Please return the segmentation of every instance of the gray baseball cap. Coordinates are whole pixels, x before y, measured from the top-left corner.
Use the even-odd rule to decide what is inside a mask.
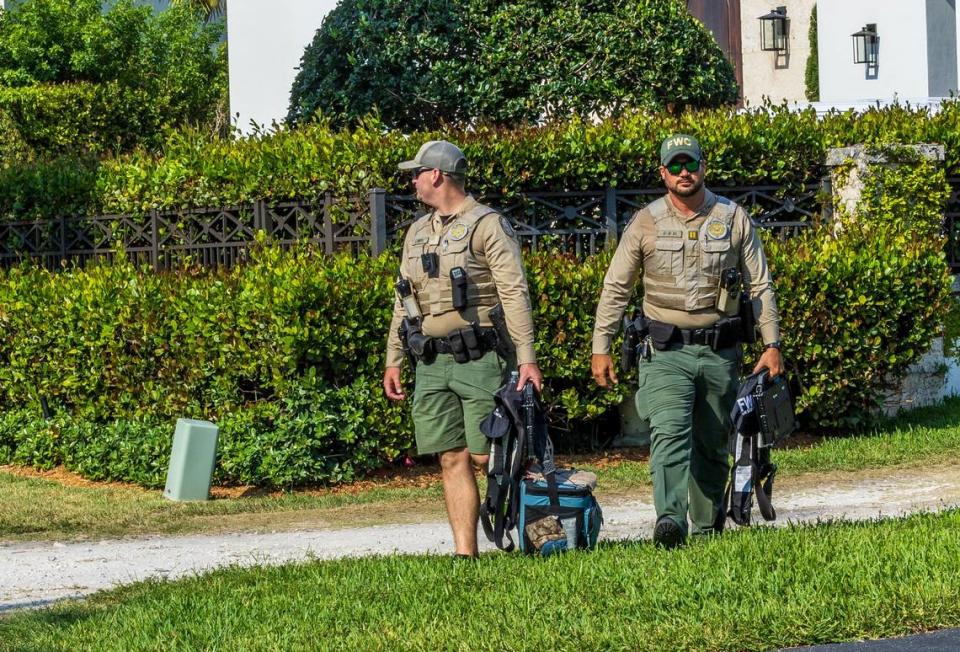
[[[419,168],[435,168],[447,174],[465,175],[467,167],[465,155],[458,147],[447,141],[441,140],[437,141],[429,141],[421,146],[414,159],[399,163],[398,168],[402,170],[411,170]]]
[[[661,164],[666,165],[679,155],[687,155],[692,159],[698,161],[702,159],[702,155],[699,143],[694,137],[684,134],[674,134],[665,139],[661,145],[660,154]]]

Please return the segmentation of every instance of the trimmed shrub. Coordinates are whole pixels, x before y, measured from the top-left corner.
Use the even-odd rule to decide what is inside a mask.
[[[47,397],[56,415],[53,425],[38,422],[7,434],[0,446],[13,461],[64,465],[86,473],[100,465],[109,476],[143,482],[158,475],[146,469],[139,451],[126,451],[113,440],[139,428],[147,441],[168,441],[174,418],[185,415],[212,419],[223,425],[221,481],[279,485],[346,480],[381,464],[410,446],[403,406],[388,405],[379,388],[385,332],[391,310],[392,259],[346,258],[327,259],[307,249],[288,254],[273,248],[262,248],[249,265],[225,274],[186,269],[159,275],[125,261],[55,274],[25,266],[10,271],[0,284],[0,363],[1,407],[12,411],[29,405],[36,415],[39,396]]]
[[[161,156],[141,152],[105,162],[99,174],[96,194],[106,212],[135,212],[149,207],[170,208],[315,198],[328,191],[336,194],[363,193],[375,186],[394,192],[409,193],[409,185],[396,169],[396,162],[410,159],[425,140],[442,137],[460,144],[470,161],[470,188],[478,194],[515,193],[525,191],[594,189],[610,185],[625,187],[658,187],[658,147],[663,138],[676,131],[691,132],[699,136],[708,160],[709,180],[712,185],[798,185],[818,181],[825,172],[823,162],[827,148],[863,143],[902,142],[937,142],[947,145],[947,172],[960,174],[960,102],[947,102],[938,114],[897,106],[870,110],[861,115],[833,113],[819,120],[814,111],[792,112],[782,107],[738,113],[722,110],[686,112],[681,115],[636,113],[614,120],[592,123],[575,118],[537,128],[503,129],[483,125],[469,131],[451,130],[419,132],[404,136],[372,120],[350,131],[339,131],[324,122],[233,142],[207,138],[195,132],[182,132],[170,137]]]
[[[470,131],[417,132],[405,137],[371,120],[350,131],[335,130],[323,122],[234,141],[215,138],[193,129],[170,133],[160,155],[143,149],[70,174],[69,196],[52,195],[45,206],[42,195],[29,204],[0,203],[0,219],[18,219],[28,216],[59,217],[62,205],[78,206],[85,213],[137,213],[157,209],[236,205],[261,200],[272,202],[318,198],[328,191],[340,196],[382,187],[393,193],[409,193],[409,183],[396,172],[396,162],[411,158],[425,139],[444,137],[461,144],[470,161],[470,189],[478,195],[529,191],[597,189],[609,185],[631,188],[658,187],[658,145],[667,134],[681,130],[699,135],[707,155],[711,185],[781,185],[785,193],[820,179],[825,172],[823,162],[827,148],[856,144],[937,142],[947,146],[946,173],[960,175],[960,101],[948,101],[936,115],[902,106],[872,109],[860,115],[832,113],[819,120],[813,111],[791,112],[781,106],[739,113],[722,110],[688,112],[680,115],[637,113],[597,124],[576,119],[537,128],[505,129],[481,125]],[[0,197],[19,195],[23,177],[0,178]],[[26,175],[32,188],[42,185],[40,180],[58,175],[39,164]],[[64,171],[67,162],[50,164]]]
[[[56,156],[60,154],[101,148],[113,138],[107,134],[116,118],[111,112],[117,107],[111,107],[105,100],[98,85],[89,83],[39,85],[15,88],[0,87],[0,108],[10,116],[33,150]]]
[[[18,126],[6,111],[0,108],[0,170],[5,170],[11,167],[27,164],[34,159],[34,151],[26,141]]]
[[[868,423],[886,388],[929,348],[932,338],[940,334],[948,311],[952,278],[942,253],[945,240],[941,232],[943,208],[950,194],[943,172],[932,162],[920,160],[909,150],[882,148],[895,163],[893,167],[871,166],[863,177],[864,190],[856,215],[850,215],[837,205],[837,219],[786,242],[768,241],[767,246],[781,307],[785,359],[794,364],[804,389],[797,406],[808,424],[817,427],[855,427]]]
[[[339,125],[350,125],[375,111],[389,128],[405,130],[433,129],[445,124],[493,123],[506,125],[539,122],[573,114],[609,116],[636,109],[734,104],[739,94],[732,67],[709,32],[677,1],[596,0],[589,5],[539,0],[440,2],[433,0],[343,0],[326,18],[305,52],[292,90],[288,122],[302,123],[320,113]]]

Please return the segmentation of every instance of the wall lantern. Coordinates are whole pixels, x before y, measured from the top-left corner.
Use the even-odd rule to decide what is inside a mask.
[[[761,51],[787,52],[788,47],[787,17],[787,11],[785,6],[779,6],[768,13],[759,17],[761,24]]]
[[[852,34],[854,59],[854,64],[866,64],[870,67],[876,67],[878,58],[878,38],[876,24],[866,24],[862,30]]]

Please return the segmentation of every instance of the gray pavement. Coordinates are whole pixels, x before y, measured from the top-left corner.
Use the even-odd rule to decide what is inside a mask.
[[[949,629],[896,638],[868,641],[789,648],[789,652],[900,652],[904,651],[917,652],[955,652],[960,651],[960,629]]]

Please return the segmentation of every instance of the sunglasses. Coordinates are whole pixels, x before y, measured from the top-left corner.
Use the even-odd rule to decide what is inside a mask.
[[[685,163],[670,163],[665,166],[670,173],[675,176],[680,174],[683,169],[685,169],[690,173],[695,173],[700,169],[701,161],[697,160],[692,160]]]
[[[416,180],[421,173],[434,169],[427,167],[420,167],[415,169],[410,172],[410,176],[411,180]]]

